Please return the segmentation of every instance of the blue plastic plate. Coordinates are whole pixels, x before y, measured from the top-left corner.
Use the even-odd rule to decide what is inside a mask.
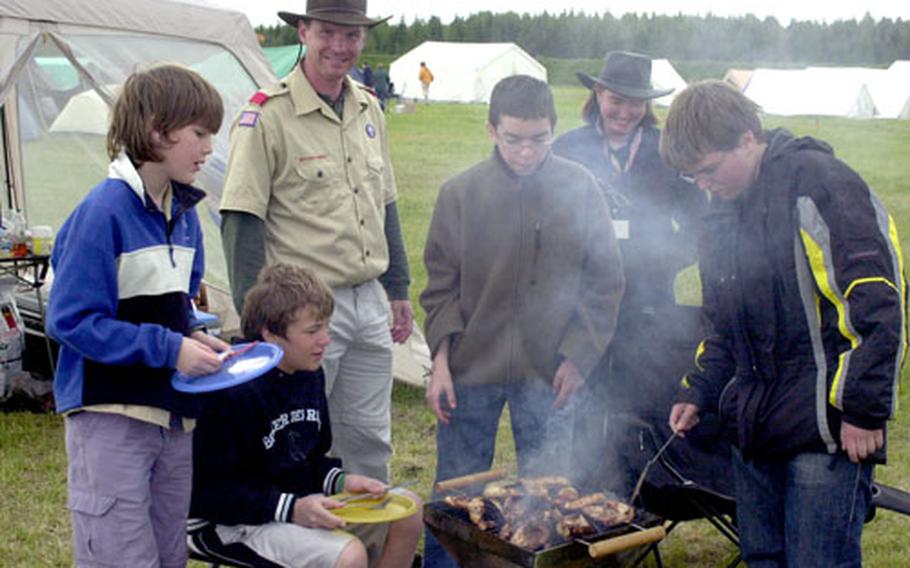
[[[235,386],[259,377],[278,365],[283,356],[283,351],[279,346],[264,342],[259,342],[251,348],[244,350],[250,344],[240,344],[231,346],[233,352],[245,351],[243,353],[228,358],[217,372],[208,375],[198,376],[188,376],[178,372],[174,374],[171,381],[174,388],[180,392],[197,393],[215,391]]]

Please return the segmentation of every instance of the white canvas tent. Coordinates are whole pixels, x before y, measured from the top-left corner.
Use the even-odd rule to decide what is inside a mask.
[[[889,118],[906,120],[910,119],[910,60],[897,60],[871,80],[869,84],[870,92],[876,107],[876,117]]]
[[[110,109],[107,101],[94,89],[88,89],[72,96],[57,115],[49,127],[48,132],[65,132],[91,134],[105,136],[108,129]],[[119,85],[107,85],[106,90],[115,96]]]
[[[838,80],[842,85],[854,85],[860,82],[867,87],[875,108],[875,118],[910,119],[910,61],[904,60],[899,60],[894,62],[886,69],[855,67],[832,68],[828,67],[813,67],[807,68],[816,73],[830,76]]]
[[[766,112],[774,114],[804,114],[901,119],[910,119],[910,61],[896,61],[887,69],[860,67],[810,67],[792,70],[756,70],[758,85],[749,84],[745,93],[764,107]]]
[[[806,69],[770,69],[760,68],[753,71],[744,94],[761,106],[764,112],[784,116],[803,115],[834,116],[858,118],[870,118],[874,116],[875,108],[872,98],[864,81],[855,79],[852,74],[832,72],[818,68]]]
[[[404,98],[417,99],[422,97],[418,76],[420,62],[425,62],[436,77],[430,88],[429,100],[471,103],[488,103],[493,86],[502,78],[518,74],[526,74],[547,81],[546,68],[514,43],[462,43],[426,41],[403,55],[390,64],[390,77],[395,87],[395,92]]]
[[[667,59],[656,59],[652,61],[652,70],[651,77],[652,83],[656,89],[663,89],[672,88],[675,90],[668,95],[654,99],[654,103],[660,106],[669,106],[672,102],[676,95],[686,88],[687,83]]]
[[[738,69],[730,68],[725,74],[723,80],[729,83],[735,87],[741,92],[744,91],[748,84],[753,71],[750,69]]]

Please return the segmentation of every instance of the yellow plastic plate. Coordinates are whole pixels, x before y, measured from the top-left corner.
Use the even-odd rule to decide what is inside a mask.
[[[370,508],[382,502],[385,497],[377,499],[366,499],[346,504],[343,508],[331,509],[332,513],[348,522],[357,524],[384,523],[399,520],[410,516],[416,513],[418,509],[416,502],[407,496],[396,493],[388,493],[387,496],[392,498],[381,509]],[[334,497],[344,498],[349,494],[340,494]]]

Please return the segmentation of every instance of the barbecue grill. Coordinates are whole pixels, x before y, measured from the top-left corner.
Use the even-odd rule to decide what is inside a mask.
[[[464,510],[450,505],[441,500],[424,504],[424,522],[435,537],[462,568],[583,568],[591,566],[608,566],[617,565],[622,557],[662,539],[666,534],[661,518],[643,510],[637,510],[632,522],[609,527],[600,526],[598,532],[538,550],[531,550],[514,544],[476,526]],[[489,481],[505,475],[504,471],[499,470],[447,481],[437,486],[437,493],[444,493],[452,489],[474,491],[480,481]]]

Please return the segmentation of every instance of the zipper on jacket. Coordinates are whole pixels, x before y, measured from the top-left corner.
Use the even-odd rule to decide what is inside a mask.
[[[174,253],[172,237],[173,232],[176,227],[177,223],[186,211],[188,209],[181,204],[168,221],[166,217],[165,218],[166,241],[168,246],[169,257],[172,268],[178,267],[174,258]],[[165,216],[162,211],[162,216]]]
[[[173,218],[169,221],[166,221],[166,241],[167,241],[169,257],[172,268],[176,268],[176,263],[174,257],[173,251],[172,234],[175,224],[175,218]]]
[[[538,220],[535,225],[534,230],[534,249],[532,259],[532,270],[530,284],[535,287],[537,281],[537,271],[538,259],[542,244],[541,241],[541,224]]]
[[[717,406],[718,415],[721,419],[725,418],[735,423],[736,419],[735,412],[733,417],[725,417],[723,413],[724,400],[729,392],[731,388],[737,381],[737,377],[735,374],[727,383],[722,390],[718,398],[718,408]]]
[[[165,213],[156,205],[146,193],[143,199],[146,199],[145,206],[146,211],[153,215],[160,216],[164,223],[166,241],[168,248],[169,258],[172,268],[176,268],[176,263],[173,254],[173,246],[171,236],[175,225],[175,221],[182,209],[180,210],[169,220]]]
[[[513,308],[512,315],[513,321],[510,327],[510,345],[509,368],[508,370],[509,378],[513,378],[515,374],[515,363],[516,359],[515,355],[517,339],[516,334],[516,330],[519,324],[518,320],[520,317],[521,309],[520,287],[521,281],[522,253],[524,238],[525,205],[524,200],[524,185],[522,181],[517,181],[517,193],[519,220],[517,230],[518,241],[515,270],[515,275],[513,281]]]
[[[747,319],[746,308],[746,292],[743,288],[743,283],[740,277],[743,273],[740,261],[740,252],[739,248],[742,235],[741,231],[746,222],[744,218],[744,212],[741,206],[738,213],[738,225],[733,232],[733,245],[730,250],[731,264],[731,283],[734,292],[737,296],[737,323],[742,341],[747,349],[749,360],[749,368],[756,377],[763,380],[759,373],[755,351],[746,323]]]

